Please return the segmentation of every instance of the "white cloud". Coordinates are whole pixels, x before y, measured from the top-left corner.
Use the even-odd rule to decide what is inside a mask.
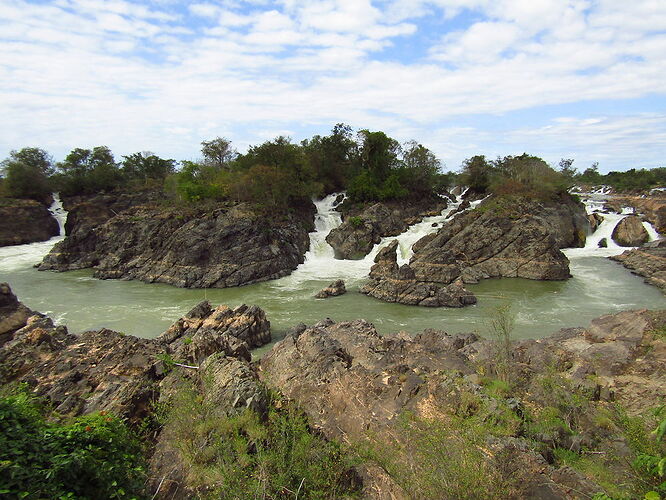
[[[73,147],[106,143],[120,154],[149,149],[166,156],[191,157],[199,141],[222,131],[241,145],[265,137],[263,132],[317,127],[320,133],[339,121],[386,130],[404,140],[414,137],[437,150],[451,166],[480,147],[488,155],[523,152],[498,150],[521,143],[534,154],[570,148],[589,158],[605,144],[622,159],[631,152],[619,144],[633,144],[635,153],[656,162],[656,151],[666,151],[665,120],[633,113],[627,120],[596,116],[571,117],[572,122],[556,121],[533,130],[507,124],[504,144],[483,127],[453,126],[458,118],[503,114],[509,121],[513,112],[547,105],[554,106],[582,101],[661,97],[666,93],[666,36],[663,32],[666,9],[662,2],[639,0],[632,2],[561,0],[408,0],[393,3],[364,0],[283,0],[279,2],[197,2],[183,9],[178,2],[152,1],[150,7],[132,1],[66,0],[37,4],[21,0],[6,0],[0,7],[0,113],[13,119],[0,123],[0,158],[14,148],[36,143],[62,154]],[[454,24],[456,14],[473,8],[472,23],[460,24],[453,33],[424,33],[420,15]],[[392,47],[404,48],[423,39],[435,39],[434,47],[415,47],[433,57],[393,56]],[[620,131],[621,125],[645,132],[650,141]]]

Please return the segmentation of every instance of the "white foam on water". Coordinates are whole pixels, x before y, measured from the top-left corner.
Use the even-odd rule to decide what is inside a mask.
[[[58,193],[53,193],[54,202],[49,208],[49,210],[58,222],[60,229],[59,236],[56,236],[46,241],[33,243],[29,244],[0,247],[0,270],[13,271],[32,267],[40,262],[56,243],[64,239],[64,225],[67,217],[67,213],[62,206]]]

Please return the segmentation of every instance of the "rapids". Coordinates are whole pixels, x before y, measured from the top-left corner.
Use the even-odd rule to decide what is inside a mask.
[[[237,288],[221,289],[182,289],[162,284],[149,284],[133,281],[93,279],[91,270],[73,271],[64,273],[38,272],[34,267],[62,236],[41,243],[0,248],[0,280],[9,282],[17,296],[30,308],[49,315],[74,333],[104,327],[143,337],[155,337],[200,301],[206,299],[215,305],[222,303],[234,306],[244,303],[258,305],[266,311],[276,340],[289,328],[299,323],[312,324],[327,317],[340,321],[364,318],[374,323],[380,333],[389,334],[402,330],[414,333],[427,328],[437,328],[451,333],[473,331],[486,335],[488,319],[497,306],[510,301],[517,318],[514,333],[517,338],[539,338],[563,327],[585,326],[593,317],[632,308],[664,308],[665,301],[660,291],[605,257],[625,250],[621,248],[598,249],[598,242],[624,215],[603,214],[606,220],[595,234],[590,235],[586,248],[565,250],[570,260],[573,278],[559,283],[518,279],[492,279],[468,287],[479,299],[478,305],[462,309],[426,308],[385,303],[358,293],[379,250],[396,238],[400,242],[399,262],[408,262],[414,242],[441,226],[459,203],[452,204],[438,216],[426,218],[397,237],[384,238],[363,260],[336,260],[325,238],[329,231],[341,223],[340,214],[335,210],[339,200],[336,194],[315,202],[317,209],[314,232],[310,234],[310,248],[303,263],[289,276],[276,280]],[[349,292],[343,296],[321,300],[313,299],[314,294],[337,278],[345,279]],[[589,212],[600,207],[600,201],[591,198],[587,203]],[[53,208],[56,217],[64,217],[64,213]]]

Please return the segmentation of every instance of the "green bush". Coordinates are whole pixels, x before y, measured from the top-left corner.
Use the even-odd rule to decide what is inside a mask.
[[[110,415],[100,413],[77,418],[65,423],[55,423],[47,421],[37,400],[26,391],[20,391],[15,394],[0,398],[0,494],[3,498],[66,499],[136,498],[141,496],[144,476],[142,450],[138,440],[121,420]]]

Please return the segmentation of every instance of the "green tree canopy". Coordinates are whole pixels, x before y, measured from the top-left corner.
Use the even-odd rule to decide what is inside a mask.
[[[30,198],[38,200],[43,200],[51,193],[52,189],[50,178],[54,171],[52,158],[45,150],[34,147],[27,147],[18,151],[12,150],[9,157],[0,163],[0,170],[5,178],[4,187],[10,196],[21,198]]]
[[[227,138],[217,137],[209,141],[201,141],[201,152],[203,156],[203,162],[206,166],[210,166],[219,169],[229,169],[232,163],[238,156],[237,151],[232,147],[231,142]]]

